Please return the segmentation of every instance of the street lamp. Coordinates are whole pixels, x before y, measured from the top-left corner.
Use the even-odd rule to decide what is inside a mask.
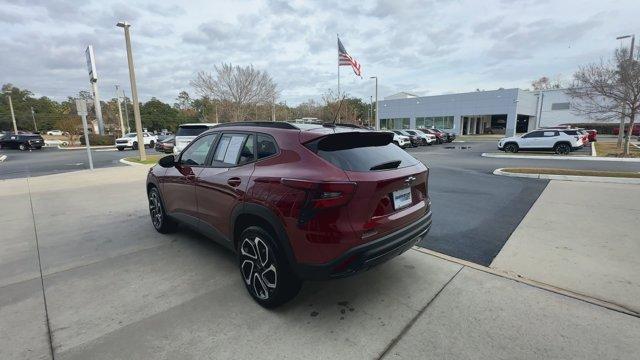
[[[137,135],[137,140],[140,159],[142,161],[146,160],[146,155],[142,130],[139,105],[133,59],[129,29],[131,25],[125,21],[121,21],[117,23],[117,27],[120,27],[124,29],[128,64],[131,86],[131,90],[135,123]]]
[[[375,110],[375,126],[376,130],[380,130],[379,118],[378,107],[378,77],[376,76],[371,76],[370,78],[375,80],[375,105],[376,103]]]
[[[635,39],[635,34],[629,34],[631,35],[626,35],[617,37],[616,39],[619,40],[629,38],[631,38],[631,42],[629,58],[631,60],[633,60],[633,55]]]
[[[6,90],[5,93],[7,96],[9,101],[9,105],[13,123],[14,133],[15,134],[17,135],[18,133],[16,121],[13,107],[12,102],[11,94],[11,90],[10,88]]]

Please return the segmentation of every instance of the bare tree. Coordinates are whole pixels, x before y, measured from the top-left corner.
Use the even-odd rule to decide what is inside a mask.
[[[203,72],[199,72],[191,84],[201,96],[222,101],[229,101],[233,103],[235,108],[234,120],[238,121],[243,119],[246,111],[258,104],[274,103],[278,96],[277,85],[267,72],[256,69],[251,65],[245,67],[237,66],[230,64],[223,63],[219,66],[214,66],[215,74]]]
[[[629,59],[629,49],[616,50],[615,56],[610,60],[581,67],[574,75],[574,82],[568,92],[573,99],[571,103],[577,112],[598,120],[608,121],[619,118],[621,123],[619,136],[622,136],[625,120],[629,119],[629,126],[624,139],[624,155],[629,156],[629,139],[632,133],[636,114],[640,111],[640,63],[634,59]]]
[[[531,82],[532,90],[542,90],[559,89],[563,87],[563,84],[558,75],[555,79],[551,79],[546,76],[540,78]]]

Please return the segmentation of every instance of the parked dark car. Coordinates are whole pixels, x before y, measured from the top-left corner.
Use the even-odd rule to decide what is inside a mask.
[[[414,134],[413,135],[408,132],[404,130],[390,130],[392,131],[398,135],[409,137],[410,141],[412,147],[417,147],[421,145],[422,145],[422,140],[418,135]]]
[[[173,149],[175,145],[175,136],[171,135],[167,135],[169,136],[159,137],[158,140],[155,145],[155,150],[159,152],[168,153],[173,153]]]
[[[15,149],[24,150],[34,149],[39,150],[45,145],[44,140],[41,135],[37,134],[18,134],[8,133],[3,135],[0,139],[0,148],[11,148]]]
[[[422,128],[418,129],[426,133],[435,135],[436,137],[436,144],[440,144],[444,143],[448,141],[446,134],[437,130],[428,128]]]
[[[421,240],[431,227],[431,204],[428,194],[428,168],[392,143],[393,134],[331,125],[297,124],[270,122],[241,122],[218,125],[199,135],[178,155],[165,156],[148,173],[147,188],[152,224],[159,233],[174,231],[178,223],[186,224],[236,252],[240,275],[250,295],[263,307],[275,307],[295,297],[304,279],[328,279],[349,276],[384,262],[402,253]]]

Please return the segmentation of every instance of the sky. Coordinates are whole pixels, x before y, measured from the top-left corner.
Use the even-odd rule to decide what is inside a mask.
[[[362,78],[356,77],[349,67],[341,67],[341,89],[350,95],[368,100],[374,93],[374,83],[369,76],[379,76],[379,98],[402,91],[426,95],[517,87],[527,89],[532,81],[544,75],[570,82],[572,74],[579,66],[609,57],[617,47],[629,45],[629,40],[616,40],[616,36],[640,32],[637,17],[640,12],[640,0],[605,1],[497,0],[290,1],[276,0],[188,1],[0,0],[0,84],[8,83],[59,100],[90,89],[84,52],[87,45],[94,45],[97,67],[99,91],[103,99],[114,97],[117,83],[130,95],[130,89],[123,30],[114,25],[122,19],[131,23],[131,34],[139,96],[142,102],[154,97],[173,104],[179,92],[184,90],[197,97],[189,83],[199,71],[212,72],[216,64],[252,65],[268,72],[278,84],[281,100],[293,106],[309,99],[320,100],[323,92],[337,88],[337,33],[347,51],[362,64]]]

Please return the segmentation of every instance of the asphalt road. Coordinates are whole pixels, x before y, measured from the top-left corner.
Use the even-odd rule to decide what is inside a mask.
[[[591,161],[570,161],[488,158],[480,157],[481,153],[495,151],[495,142],[467,142],[409,149],[410,153],[430,167],[429,190],[433,205],[433,225],[429,235],[418,245],[426,248],[483,265],[489,265],[547,185],[547,180],[528,179],[497,176],[492,174],[494,169],[504,167],[534,167],[631,171],[640,171],[640,163],[634,163]]]
[[[6,161],[0,164],[0,180],[5,179],[46,175],[65,172],[81,170],[89,168],[89,164],[86,150],[62,150],[55,148],[43,148],[42,150],[22,151],[10,149],[2,149],[0,153],[7,155]],[[118,166],[126,166],[118,162],[120,159],[129,156],[136,156],[138,152],[129,149],[121,152],[112,148],[108,149],[98,149],[92,150],[93,163],[95,168]],[[155,150],[151,149],[147,149],[148,154],[156,154]]]
[[[419,245],[442,253],[484,265],[489,265],[549,182],[540,180],[495,176],[491,173],[495,168],[515,166],[542,167],[600,170],[640,171],[640,163],[573,161],[483,158],[480,153],[495,151],[495,141],[457,143],[409,149],[410,153],[430,167],[429,191],[433,204],[433,227],[428,236]],[[2,150],[8,157],[7,161],[0,163],[0,179],[34,176],[87,169],[88,165],[86,150],[74,150],[44,149],[40,151],[22,152],[15,150]],[[130,150],[121,152],[110,149],[93,150],[94,167],[124,166],[118,161],[123,157],[134,156],[137,152]]]

